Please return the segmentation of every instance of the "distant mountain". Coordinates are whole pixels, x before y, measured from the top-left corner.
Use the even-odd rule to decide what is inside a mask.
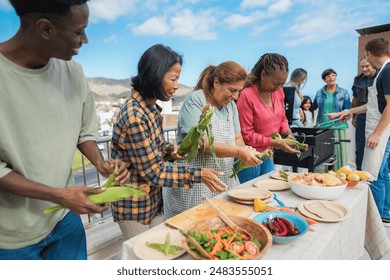
[[[95,77],[87,79],[90,87],[93,92],[96,101],[104,101],[117,102],[123,97],[128,97],[131,92],[130,79],[113,79],[101,77]],[[185,97],[193,88],[185,85],[180,85],[180,87],[172,98],[172,106],[173,110],[179,110],[182,103]]]

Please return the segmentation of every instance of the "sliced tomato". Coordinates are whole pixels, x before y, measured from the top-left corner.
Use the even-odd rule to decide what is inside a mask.
[[[229,250],[239,255],[240,254],[245,250],[245,245],[242,243],[238,241],[235,241],[231,243],[229,247]]]
[[[245,235],[246,234],[241,234],[242,239],[246,241],[248,241],[250,239],[249,236]]]
[[[254,255],[254,254],[258,253],[259,249],[257,245],[253,242],[252,241],[248,241],[246,242],[245,243],[245,249],[250,255]]]

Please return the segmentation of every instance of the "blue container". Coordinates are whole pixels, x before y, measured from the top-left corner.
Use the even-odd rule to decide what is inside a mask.
[[[277,216],[280,217],[287,219],[290,223],[298,228],[300,233],[298,235],[290,236],[276,236],[272,235],[273,243],[277,243],[282,244],[289,243],[297,239],[303,235],[308,231],[309,225],[307,221],[301,217],[297,215],[291,213],[285,212],[278,212],[274,211],[276,212],[265,212],[258,215],[253,220],[261,224],[268,219],[271,219]]]

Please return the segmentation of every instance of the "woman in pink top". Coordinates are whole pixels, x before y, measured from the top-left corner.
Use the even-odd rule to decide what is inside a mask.
[[[245,144],[253,147],[260,152],[270,148],[277,148],[289,153],[296,153],[297,151],[289,146],[285,141],[275,140],[270,137],[273,133],[279,133],[284,137],[293,138],[287,119],[285,115],[283,86],[288,76],[288,62],[286,58],[280,54],[270,53],[265,53],[258,61],[253,68],[244,87],[237,101],[237,108],[239,112],[239,118],[241,127],[241,131]],[[274,164],[272,160],[267,158],[258,166],[246,168],[238,173],[238,180],[242,183],[274,170]]]

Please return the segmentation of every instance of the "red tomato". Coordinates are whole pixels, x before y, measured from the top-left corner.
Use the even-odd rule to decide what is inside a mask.
[[[230,244],[229,249],[233,252],[235,252],[237,254],[241,254],[245,249],[245,245],[243,243],[236,241],[235,241]]]
[[[246,241],[250,240],[249,239],[249,237],[247,235],[243,234],[241,234],[242,239]]]
[[[254,254],[258,253],[259,248],[258,247],[255,243],[251,241],[247,241],[245,244],[245,248],[247,252],[251,255],[255,255]]]

